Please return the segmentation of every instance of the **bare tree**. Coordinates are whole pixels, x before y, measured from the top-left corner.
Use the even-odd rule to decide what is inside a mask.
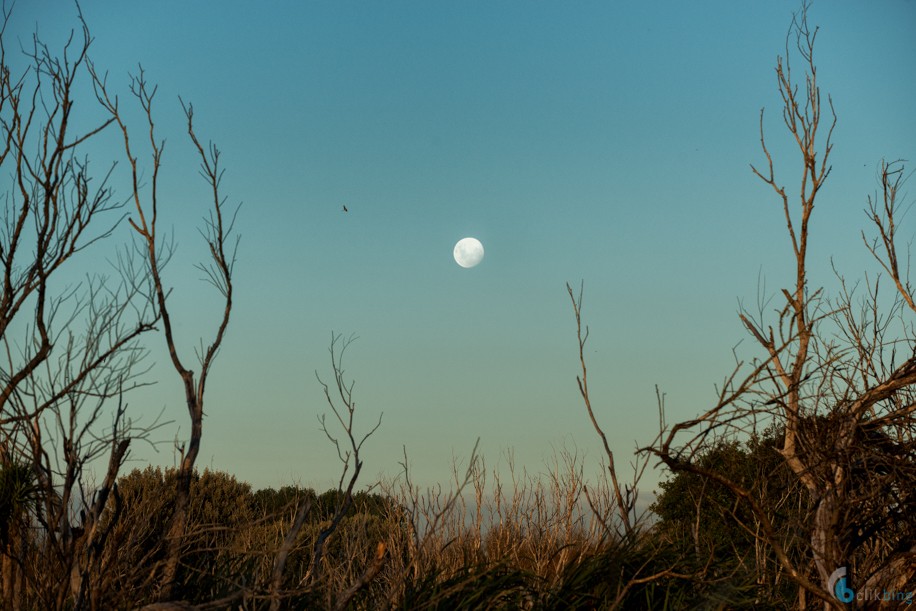
[[[94,273],[77,283],[79,254],[111,236],[123,216],[108,183],[112,168],[107,168],[95,179],[83,147],[112,123],[108,119],[82,132],[74,132],[77,80],[86,77],[91,39],[85,23],[57,55],[35,35],[24,52],[28,66],[17,74],[8,60],[6,40],[11,11],[4,10],[0,32],[0,169],[10,180],[0,223],[0,339],[4,350],[0,370],[0,471],[18,475],[0,495],[13,491],[18,507],[4,516],[5,544],[2,551],[3,592],[2,607],[12,609],[35,605],[45,608],[83,608],[93,591],[90,575],[99,568],[99,552],[108,532],[98,519],[110,497],[117,498],[116,476],[132,440],[148,437],[151,427],[139,428],[126,415],[125,395],[142,384],[144,350],[137,340],[155,327],[160,317],[143,299],[145,277],[128,256],[116,260],[113,277]],[[107,463],[101,483],[92,487],[90,466],[98,460]]]
[[[355,421],[356,403],[353,393],[355,381],[346,379],[343,358],[348,348],[357,337],[353,336],[346,338],[332,332],[329,350],[334,381],[333,387],[322,381],[316,370],[316,376],[322,388],[326,400],[338,424],[343,437],[329,429],[325,413],[319,416],[320,428],[334,447],[343,467],[337,489],[337,501],[330,520],[319,531],[312,546],[312,554],[308,569],[299,582],[299,587],[312,588],[319,582],[322,571],[324,552],[328,541],[337,531],[353,504],[353,492],[363,467],[363,461],[360,454],[363,445],[381,426],[382,414],[372,428],[362,435],[357,434]],[[269,585],[270,609],[275,611],[279,608],[284,595],[282,588],[286,561],[298,538],[312,507],[311,499],[306,497],[300,501],[292,523],[275,555]],[[377,575],[385,561],[385,544],[379,541],[374,559],[360,577],[338,594],[333,608],[345,609],[349,601]]]
[[[329,525],[321,530],[314,545],[312,561],[309,571],[303,579],[307,581],[317,579],[321,571],[321,561],[327,539],[335,530],[351,506],[353,490],[363,466],[360,456],[360,451],[364,443],[381,425],[382,413],[372,428],[358,439],[355,431],[354,420],[356,405],[353,395],[354,381],[347,382],[344,377],[343,356],[350,344],[356,339],[354,335],[342,341],[341,336],[332,333],[331,345],[329,349],[334,377],[334,389],[343,407],[336,406],[330,387],[316,374],[329,406],[346,438],[342,443],[328,428],[325,414],[319,417],[321,428],[330,442],[334,445],[343,467],[337,490],[343,493],[334,512]],[[338,341],[340,342],[340,353],[335,354]]]
[[[238,235],[233,240],[233,227],[238,207],[230,217],[225,214],[225,199],[219,190],[223,172],[219,167],[220,151],[212,143],[205,149],[195,133],[193,122],[193,107],[181,101],[187,121],[187,133],[201,160],[201,174],[209,185],[211,193],[210,212],[202,232],[210,253],[211,262],[197,265],[223,297],[223,309],[217,316],[216,329],[212,341],[196,353],[200,369],[199,375],[185,365],[185,357],[179,354],[172,314],[169,309],[167,289],[162,274],[164,262],[159,225],[159,174],[165,142],[156,138],[153,109],[156,87],[149,84],[142,69],[131,80],[130,90],[146,117],[148,142],[151,149],[151,180],[147,198],[140,182],[140,172],[127,125],[120,110],[118,98],[109,93],[106,75],[99,73],[90,62],[89,67],[98,99],[122,133],[125,154],[131,171],[131,197],[134,214],[128,220],[138,239],[138,250],[144,260],[151,279],[151,299],[162,322],[164,337],[172,364],[181,381],[191,426],[190,436],[186,445],[182,445],[177,482],[177,497],[168,538],[168,552],[161,576],[160,600],[168,602],[173,596],[187,520],[191,478],[199,452],[203,428],[205,390],[210,372],[226,333],[232,308],[233,291],[232,274],[238,243]]]
[[[588,384],[588,374],[584,351],[589,334],[589,330],[587,324],[583,333],[582,314],[584,287],[583,281],[577,296],[568,282],[566,288],[571,300],[576,323],[578,354],[581,372],[577,379],[578,388],[591,423],[601,440],[607,461],[607,467],[614,495],[617,515],[623,527],[623,534],[631,538],[635,535],[640,517],[636,505],[638,498],[638,483],[648,464],[647,460],[640,460],[634,469],[632,485],[625,485],[623,492],[620,485],[614,455],[609,445],[606,434],[596,418],[591,402]],[[589,497],[589,501],[594,508],[594,502]],[[611,528],[607,527],[608,533],[612,532]],[[589,494],[586,487],[585,494]]]
[[[584,291],[584,281],[577,295],[567,282],[566,288],[571,301],[576,323],[579,362],[581,374],[577,376],[577,385],[591,423],[602,442],[605,454],[612,498],[603,503],[585,485],[583,488],[589,507],[602,524],[605,538],[622,539],[625,543],[636,546],[646,545],[646,511],[641,512],[637,506],[639,498],[639,484],[649,463],[651,453],[638,451],[636,460],[631,464],[632,478],[629,484],[625,483],[622,491],[614,456],[603,428],[598,422],[591,400],[588,383],[588,370],[585,357],[585,347],[589,334],[588,325],[583,331],[582,314]],[[704,565],[697,550],[696,564],[700,569],[681,569],[676,559],[663,560],[657,548],[648,551],[648,559],[634,569],[622,574],[613,600],[609,601],[611,609],[623,608],[627,604],[628,596],[634,588],[666,579],[673,579],[699,583],[706,581],[706,573],[712,560],[711,554]],[[664,397],[656,387],[660,418],[664,429]]]
[[[784,123],[801,156],[801,176],[796,204],[776,177],[773,159],[764,134],[764,112],[760,116],[760,143],[767,162],[762,169],[752,165],[752,172],[774,191],[783,214],[794,257],[794,282],[780,292],[783,304],[775,308],[775,322],[769,321],[769,301],[762,299],[755,313],[742,308],[740,320],[765,354],[746,368],[741,361],[722,385],[717,403],[697,418],[671,426],[652,449],[672,470],[692,472],[729,489],[739,502],[750,508],[758,523],[750,532],[772,550],[787,576],[800,586],[797,606],[805,608],[808,594],[820,599],[825,608],[841,608],[852,589],[899,590],[916,576],[916,534],[914,530],[916,471],[914,436],[916,400],[916,356],[900,360],[899,354],[912,354],[916,341],[911,321],[904,315],[916,313],[913,291],[898,261],[896,215],[900,207],[899,191],[904,174],[900,164],[881,164],[882,203],[869,199],[868,214],[879,235],[865,243],[893,282],[894,294],[889,300],[879,296],[879,278],[865,278],[866,294],[860,299],[839,273],[840,295],[829,299],[822,288],[812,288],[807,265],[812,215],[821,190],[831,171],[832,134],[837,119],[828,95],[825,115],[814,56],[817,29],[808,25],[808,4],[794,17],[786,40],[786,55],[777,59],[776,74]],[[807,492],[813,506],[806,559],[791,558],[773,524],[773,508],[764,497],[694,460],[711,439],[751,433],[770,421],[781,431],[781,457]],[[805,76],[800,84],[789,58],[799,56]],[[832,589],[842,571],[846,571],[845,591]]]

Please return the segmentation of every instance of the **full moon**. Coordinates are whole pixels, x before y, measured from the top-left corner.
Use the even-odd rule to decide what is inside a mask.
[[[463,268],[470,268],[479,264],[482,260],[484,256],[484,248],[480,241],[472,237],[467,237],[458,241],[455,246],[453,255],[456,262]]]

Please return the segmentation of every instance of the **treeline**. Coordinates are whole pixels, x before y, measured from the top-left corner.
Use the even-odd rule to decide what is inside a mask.
[[[488,488],[486,471],[478,464],[464,489],[479,491],[472,500],[452,495],[444,503],[397,493],[354,493],[345,515],[323,549],[319,579],[306,581],[321,532],[333,520],[345,493],[336,489],[323,492],[292,486],[256,490],[227,473],[208,470],[193,473],[187,531],[182,546],[175,595],[188,606],[257,609],[270,607],[270,583],[277,552],[304,502],[310,509],[286,560],[281,609],[333,608],[347,589],[360,582],[381,555],[385,562],[345,603],[352,609],[556,608],[788,608],[798,595],[770,551],[761,547],[748,527],[754,519],[734,503],[728,490],[685,473],[663,482],[659,496],[633,536],[621,536],[600,523],[614,520],[610,504],[599,521],[583,500],[586,486],[578,459],[567,455],[552,467],[563,476],[545,481],[543,476],[516,479],[516,488],[504,489],[494,471]],[[99,570],[91,575],[89,608],[128,609],[156,603],[159,593],[152,569],[165,561],[169,523],[174,504],[176,470],[149,467],[121,476],[100,523],[107,531],[100,554]],[[33,525],[40,489],[28,484],[28,469],[14,474],[6,467],[0,468],[0,524],[5,544],[4,587],[13,587],[18,608],[37,609],[54,606],[47,594],[66,591],[72,569]],[[762,438],[719,444],[704,455],[701,464],[726,470],[752,491],[779,529],[782,546],[801,562],[806,554],[802,530],[812,506],[775,451],[776,430]],[[18,488],[10,484],[16,477],[25,479]],[[592,496],[601,489],[592,482]]]
[[[310,489],[287,487],[253,491],[249,485],[224,472],[206,470],[193,475],[187,529],[183,542],[175,596],[181,600],[203,602],[221,599],[247,587],[255,592],[260,584],[269,583],[276,551],[290,528],[299,506],[305,502],[310,508],[305,525],[301,530],[286,562],[286,581],[281,587],[292,594],[303,587],[297,583],[309,569],[318,533],[334,517],[344,493],[335,489],[319,494]],[[106,542],[99,579],[110,579],[111,583],[100,583],[94,588],[112,595],[113,599],[97,601],[101,608],[122,608],[157,601],[156,583],[150,580],[151,568],[163,563],[167,550],[165,544],[175,497],[176,470],[147,467],[124,476],[118,482],[118,501],[113,504],[104,519],[118,519]],[[372,542],[386,541],[387,518],[392,513],[388,501],[382,496],[358,492],[353,495],[347,511],[334,536],[324,548],[325,565],[345,574],[328,577],[329,584],[362,574],[371,557]],[[310,605],[323,594],[318,587],[300,595],[289,594],[287,604]]]

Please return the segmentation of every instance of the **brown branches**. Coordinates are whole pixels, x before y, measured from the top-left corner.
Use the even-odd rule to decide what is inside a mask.
[[[794,582],[830,607],[838,604],[827,592],[830,574],[843,565],[885,576],[887,585],[900,583],[901,575],[890,575],[890,567],[903,567],[902,556],[912,545],[912,535],[886,529],[901,508],[910,504],[916,466],[909,460],[893,462],[889,456],[903,456],[912,446],[913,415],[916,403],[916,356],[897,363],[897,345],[913,346],[912,324],[903,322],[905,340],[889,336],[890,319],[902,317],[902,311],[916,312],[916,300],[895,245],[899,232],[900,190],[904,180],[902,165],[881,163],[881,201],[869,198],[867,214],[879,233],[872,241],[862,236],[867,248],[892,279],[897,293],[887,314],[882,310],[877,281],[869,284],[869,292],[857,316],[853,311],[853,292],[838,273],[842,291],[838,300],[825,297],[822,289],[809,287],[807,260],[811,218],[818,195],[832,169],[829,163],[836,117],[830,97],[823,103],[813,55],[817,31],[808,27],[807,2],[793,19],[786,40],[786,56],[777,58],[776,74],[784,124],[802,157],[798,204],[792,204],[784,186],[777,182],[774,161],[764,136],[763,111],[760,116],[760,142],[767,165],[761,170],[752,164],[751,171],[775,192],[781,205],[795,261],[793,285],[780,291],[785,303],[775,311],[776,322],[768,324],[763,309],[754,317],[742,309],[739,319],[764,353],[740,384],[733,373],[715,406],[694,419],[675,425],[653,450],[672,470],[693,473],[728,490],[754,516],[756,529],[740,524],[774,552],[777,560]],[[727,422],[734,434],[754,433],[760,416],[773,417],[782,443],[779,452],[796,481],[804,485],[812,509],[807,522],[807,555],[802,559],[791,557],[772,521],[777,512],[769,500],[718,471],[701,466],[693,459],[705,436]],[[800,57],[804,68],[804,86],[793,75],[791,57]],[[679,435],[697,426],[700,430],[685,444],[674,446]]]
[[[85,23],[56,57],[35,34],[31,47],[23,50],[29,66],[15,75],[6,54],[6,32],[11,12],[4,10],[0,32],[0,168],[11,178],[0,218],[0,339],[4,351],[0,364],[0,462],[3,469],[27,467],[34,485],[16,519],[32,527],[15,530],[19,540],[0,555],[5,580],[21,583],[16,592],[4,586],[2,606],[36,606],[44,608],[82,608],[97,591],[91,575],[99,571],[99,554],[109,529],[99,518],[112,497],[118,499],[114,481],[133,440],[146,439],[157,424],[138,427],[126,415],[125,394],[143,384],[145,352],[137,340],[157,324],[159,315],[142,300],[145,275],[132,267],[130,258],[119,258],[114,278],[92,272],[81,282],[72,282],[85,273],[74,260],[74,255],[109,238],[123,216],[109,186],[111,167],[94,179],[84,148],[114,121],[108,118],[76,133],[84,103],[74,97],[78,80],[90,72],[88,53],[92,41]],[[108,463],[101,484],[89,488],[89,465],[98,459]],[[71,575],[72,579],[54,579],[61,573]],[[112,424],[104,421],[113,410]]]
[[[580,286],[580,290],[577,298],[568,282],[566,286],[571,300],[576,321],[581,376],[577,376],[577,384],[591,422],[595,430],[601,439],[608,462],[608,469],[618,510],[618,514],[624,527],[624,532],[629,536],[634,535],[634,526],[631,519],[631,515],[634,511],[637,491],[628,489],[625,500],[620,488],[614,460],[614,456],[604,432],[598,423],[593,411],[589,395],[586,364],[584,356],[584,349],[589,333],[587,325],[583,334],[582,329],[581,314],[584,285]]]
[[[25,350],[19,363],[8,361],[0,388],[0,419],[16,417],[7,404],[23,383],[35,376],[52,355],[56,343],[54,319],[55,313],[78,310],[85,305],[79,290],[53,292],[48,284],[76,253],[111,234],[119,219],[105,220],[105,214],[118,210],[121,205],[112,201],[107,174],[98,186],[90,188],[89,163],[76,157],[77,147],[104,130],[111,122],[106,121],[75,136],[69,132],[74,103],[71,94],[76,78],[83,70],[90,41],[88,31],[84,27],[80,44],[75,44],[76,59],[70,59],[67,54],[74,44],[73,37],[64,49],[64,59],[57,59],[36,36],[33,41],[33,50],[24,52],[31,61],[31,67],[17,78],[6,63],[6,50],[1,36],[0,43],[3,64],[0,68],[0,139],[4,147],[0,155],[0,166],[13,177],[13,187],[7,195],[4,213],[0,223],[0,335],[5,343],[11,338],[6,331],[14,321],[30,317],[35,341],[23,342]],[[120,329],[110,351],[100,354],[97,362],[86,367],[87,372],[103,365],[142,332],[150,330],[154,321],[143,319],[135,323],[132,330]],[[125,305],[133,294],[121,294],[118,303],[111,303],[112,312]],[[22,307],[29,299],[35,299],[29,313],[22,312]],[[3,34],[9,17],[8,11],[3,17]]]
[[[354,583],[338,596],[338,598],[334,605],[334,611],[342,611],[348,608],[349,603],[358,592],[368,586],[376,577],[382,569],[385,563],[387,550],[384,542],[378,542],[375,554],[371,562],[360,576]]]
[[[335,534],[352,506],[354,489],[363,466],[360,452],[365,441],[375,433],[381,425],[382,415],[371,429],[360,437],[357,433],[355,425],[356,403],[353,397],[354,381],[347,382],[344,376],[343,357],[355,336],[344,339],[338,334],[332,333],[329,351],[336,393],[316,374],[330,408],[338,422],[343,433],[343,438],[337,437],[329,431],[325,415],[318,416],[322,431],[334,446],[343,467],[337,490],[338,494],[337,504],[328,523],[319,530],[314,542],[309,566],[299,585],[314,586],[320,579],[325,548],[330,537]],[[275,556],[269,586],[270,610],[275,611],[279,609],[283,596],[282,585],[286,562],[312,508],[311,499],[306,498],[299,501],[296,515]],[[379,543],[377,557],[362,576],[339,596],[338,604],[342,609],[355,594],[372,580],[381,569],[384,559],[384,544]]]
[[[359,454],[363,444],[381,426],[382,414],[370,430],[357,440],[354,425],[356,406],[353,396],[354,380],[347,384],[344,378],[343,357],[350,344],[355,340],[355,335],[343,340],[340,335],[332,333],[330,351],[336,393],[343,407],[339,408],[332,397],[329,386],[323,382],[316,372],[316,376],[321,384],[328,404],[341,427],[346,438],[343,444],[328,430],[325,415],[319,417],[322,431],[335,447],[338,457],[343,465],[338,491],[344,493],[328,525],[320,531],[314,545],[312,561],[303,581],[309,581],[317,579],[321,571],[321,561],[327,539],[335,532],[351,505],[353,489],[357,481],[363,465]],[[338,342],[340,342],[340,353],[335,353]]]
[[[902,200],[899,196],[908,176],[904,172],[903,160],[889,162],[882,160],[879,167],[881,191],[881,203],[879,209],[878,198],[868,197],[866,213],[878,231],[878,236],[869,241],[863,231],[861,235],[867,249],[892,279],[900,295],[912,311],[916,312],[916,304],[909,278],[909,266],[901,273],[896,244],[897,226],[896,215],[901,212]]]
[[[831,171],[828,161],[832,147],[832,135],[837,119],[831,100],[828,96],[832,118],[821,151],[818,146],[818,131],[821,125],[821,99],[813,53],[817,29],[811,30],[807,21],[808,4],[804,4],[799,14],[794,15],[786,40],[786,56],[777,58],[776,76],[778,89],[783,101],[783,120],[801,153],[803,169],[799,198],[800,219],[795,220],[784,187],[777,184],[771,154],[766,145],[763,122],[763,109],[760,114],[760,142],[767,161],[767,174],[762,173],[752,164],[752,172],[776,192],[781,202],[796,262],[796,273],[794,291],[783,291],[792,314],[795,331],[796,350],[792,363],[783,363],[773,352],[774,342],[756,336],[763,346],[767,347],[787,391],[785,406],[792,420],[797,417],[799,405],[798,388],[803,376],[813,324],[808,318],[807,304],[810,298],[805,294],[807,278],[806,264],[810,217],[813,212],[816,196]],[[790,41],[794,38],[795,48],[805,62],[805,91],[800,95],[798,85],[792,75]],[[786,440],[786,451],[792,455],[791,433]]]
[[[808,363],[809,349],[815,323],[810,319],[809,304],[815,302],[817,296],[807,296],[807,249],[810,219],[818,192],[830,172],[828,160],[832,147],[831,138],[836,122],[836,116],[830,101],[832,120],[825,139],[821,159],[818,163],[817,133],[821,122],[820,89],[818,85],[813,53],[817,29],[811,30],[807,21],[807,3],[798,14],[794,15],[786,40],[786,56],[777,58],[777,86],[783,101],[783,120],[801,153],[803,170],[800,186],[800,220],[794,220],[784,187],[777,185],[774,174],[772,157],[765,143],[762,110],[760,120],[761,146],[768,161],[768,171],[765,176],[751,164],[752,171],[775,191],[780,198],[796,262],[794,291],[783,290],[787,304],[780,321],[791,320],[791,340],[794,356],[790,362],[785,362],[777,352],[772,330],[767,338],[743,317],[743,322],[769,354],[770,360],[783,385],[785,394],[781,402],[787,420],[783,453],[797,475],[805,480],[809,487],[813,485],[806,467],[799,461],[795,450],[798,419],[800,415],[801,387]],[[795,48],[805,62],[805,89],[800,98],[798,85],[792,77],[790,41],[794,37]]]
[[[165,143],[156,139],[153,106],[156,89],[149,84],[141,67],[138,75],[132,78],[130,89],[146,116],[152,174],[148,202],[144,203],[139,184],[137,158],[133,152],[129,130],[120,112],[118,99],[109,94],[105,76],[100,75],[90,63],[90,69],[97,98],[121,130],[125,154],[131,169],[132,199],[137,220],[129,220],[139,239],[146,266],[151,278],[157,312],[162,321],[165,340],[172,364],[182,383],[191,425],[190,439],[183,448],[177,483],[178,496],[169,537],[169,550],[162,574],[162,601],[169,600],[177,572],[186,521],[191,477],[201,444],[206,384],[214,359],[222,344],[231,314],[233,293],[232,274],[238,242],[238,238],[230,248],[227,244],[233,231],[234,217],[226,221],[224,209],[225,201],[220,192],[221,170],[219,166],[219,150],[212,144],[205,151],[195,132],[193,122],[193,106],[182,103],[187,120],[187,134],[201,158],[201,173],[210,186],[212,201],[204,235],[212,261],[207,265],[199,264],[224,299],[215,334],[205,350],[198,354],[200,372],[198,376],[185,365],[177,347],[172,316],[167,300],[168,295],[161,272],[164,262],[163,257],[158,251],[159,177]]]

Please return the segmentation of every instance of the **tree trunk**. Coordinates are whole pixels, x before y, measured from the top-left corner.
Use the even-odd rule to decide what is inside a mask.
[[[15,535],[11,532],[11,540],[5,544],[2,556],[2,575],[3,609],[8,609],[12,611],[19,611],[22,607],[23,575],[14,559],[15,549]]]
[[[10,555],[11,551],[9,544],[7,544],[3,551],[2,559],[0,559],[0,563],[2,563],[2,576],[3,608],[9,609],[13,609],[13,598],[14,564]]]
[[[166,602],[172,599],[174,595],[174,586],[181,554],[181,549],[186,529],[188,508],[190,504],[190,486],[196,460],[199,452],[202,433],[202,409],[199,402],[189,394],[189,410],[192,420],[191,436],[189,449],[180,464],[176,491],[177,493],[175,511],[173,515],[168,535],[168,551],[161,583],[162,587],[159,598],[159,602]],[[185,386],[193,389],[193,382]]]
[[[827,590],[828,581],[835,570],[844,564],[844,560],[841,556],[837,528],[840,512],[840,503],[835,489],[831,486],[823,493],[816,506],[811,542],[814,560],[822,586]],[[826,611],[830,611],[834,606],[826,602],[824,606]]]
[[[189,503],[189,490],[190,476],[187,477],[188,482],[186,486],[182,481],[186,476],[183,472],[178,475],[180,482],[178,486],[178,495],[167,538],[168,549],[161,584],[159,600],[164,603],[170,601],[174,594],[174,585],[181,553],[181,548],[187,521],[187,507]]]

